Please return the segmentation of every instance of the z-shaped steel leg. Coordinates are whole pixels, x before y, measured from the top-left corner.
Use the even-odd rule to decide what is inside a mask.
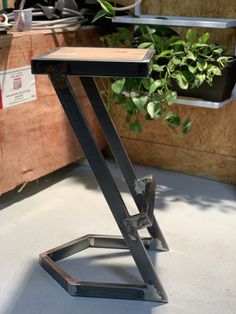
[[[151,211],[153,211],[155,195],[155,183],[152,178],[148,178],[137,180],[132,167],[118,136],[115,131],[114,127],[110,125],[108,112],[104,112],[105,108],[100,99],[92,78],[82,78],[82,82],[89,96],[93,91],[93,97],[90,96],[90,100],[100,123],[106,134],[111,130],[111,136],[107,137],[109,143],[117,161],[124,175],[129,188],[141,214],[130,216],[123,200],[102,154],[98,148],[90,130],[85,116],[76,97],[75,97],[67,75],[56,75],[50,75],[51,81],[84,152],[122,234],[123,238],[117,237],[89,235],[68,243],[44,253],[40,255],[40,263],[58,282],[62,286],[72,295],[96,297],[118,298],[167,302],[167,296],[156,274],[150,259],[145,248],[151,249],[156,248],[156,242],[153,246],[153,240],[157,240],[161,242],[160,249],[167,249],[166,243],[155,220],[150,221]],[[80,282],[73,279],[56,264],[57,261],[89,247],[104,247],[129,249],[131,254],[144,281],[144,285],[85,282]],[[136,229],[147,227],[152,238],[141,239]],[[103,108],[100,112],[97,108]],[[128,171],[129,175],[124,172]]]
[[[80,77],[81,81],[89,99],[98,120],[99,121],[114,157],[117,162],[126,181],[128,187],[139,211],[141,211],[143,203],[143,195],[139,192],[143,191],[139,184],[142,184],[142,180],[137,179],[130,161],[128,157],[124,147],[116,131],[115,127],[104,103],[99,93],[98,89],[94,80],[92,77]],[[153,218],[152,225],[147,228],[153,240],[150,245],[150,249],[154,250],[163,251],[168,251],[168,246],[163,235],[154,216]]]

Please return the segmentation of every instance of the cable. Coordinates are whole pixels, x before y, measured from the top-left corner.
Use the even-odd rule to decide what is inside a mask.
[[[34,21],[33,20],[32,25],[42,25],[40,26],[47,25],[61,24],[70,24],[71,22],[78,21],[78,18],[76,17],[71,17],[67,18],[59,19],[55,20],[39,21]]]
[[[32,24],[31,29],[44,29],[63,28],[71,26],[77,25],[81,26],[82,23],[87,21],[87,20],[83,15],[81,12],[68,8],[63,8],[62,15],[61,13],[62,18],[61,19],[49,20],[40,20],[32,21]],[[133,4],[123,7],[114,7],[112,8],[116,11],[122,11],[129,10],[136,7],[138,5],[142,2],[142,0],[138,0],[133,3]],[[44,16],[44,13],[39,9],[41,8],[32,8],[32,16],[35,17]],[[9,13],[11,14],[7,14],[7,16],[9,20],[9,24],[13,26],[15,25],[13,13]],[[102,0],[96,0],[99,4]],[[53,10],[54,8],[50,6],[48,8]]]
[[[63,8],[62,14],[62,18],[61,19],[49,20],[33,20],[32,23],[31,29],[49,29],[64,28],[76,25],[80,26],[83,22],[87,21],[81,13],[77,11],[73,10],[69,8]],[[43,12],[38,8],[32,8],[32,16],[35,17],[45,16]],[[7,15],[9,20],[9,25],[14,26],[15,25],[13,12]],[[53,9],[53,7],[49,7],[49,9]]]

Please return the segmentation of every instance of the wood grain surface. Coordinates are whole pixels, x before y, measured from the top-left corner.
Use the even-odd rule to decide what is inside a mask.
[[[64,60],[97,61],[112,61],[116,62],[123,61],[142,61],[146,59],[149,49],[123,48],[108,48],[86,47],[63,47],[43,56],[42,59]]]

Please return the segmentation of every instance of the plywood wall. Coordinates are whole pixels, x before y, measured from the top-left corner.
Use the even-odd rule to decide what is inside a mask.
[[[138,163],[182,172],[193,175],[203,176],[230,183],[236,184],[236,100],[222,109],[208,109],[179,105],[173,105],[172,109],[182,117],[190,117],[194,123],[191,132],[185,137],[172,132],[160,121],[146,121],[142,119],[143,130],[141,134],[135,134],[124,127],[124,114],[121,113],[119,106],[113,108],[112,113],[113,118],[123,140],[129,155],[133,161]],[[236,18],[236,0],[160,0],[143,0],[142,12],[147,14],[191,16],[206,17]],[[211,42],[215,42],[226,46],[229,52],[233,52],[236,41],[236,28],[224,30],[220,29],[202,29],[198,29],[199,34],[206,31],[210,33]],[[186,33],[186,28],[176,28],[182,34]]]
[[[143,0],[143,12],[151,14],[176,15],[200,16],[213,17],[229,17],[234,18],[236,15],[236,5],[234,0],[183,0]]]
[[[229,183],[236,184],[236,101],[221,109],[206,109],[180,105],[173,105],[170,109],[184,118],[189,117],[193,120],[193,125],[190,132],[187,136],[183,136],[180,132],[176,133],[171,130],[160,120],[152,121],[148,121],[143,118],[141,120],[143,131],[137,134],[131,131],[124,124],[125,116],[120,106],[114,106],[112,109],[112,116],[116,126],[132,161],[136,163],[177,171],[192,175],[203,176],[223,181]]]
[[[169,15],[190,16],[195,17],[236,18],[236,0],[207,0],[209,1],[201,0],[184,0],[180,1],[168,0],[143,0],[142,9],[143,14]],[[234,29],[221,30],[217,29],[211,29],[198,29],[199,34],[203,32],[207,31],[211,34],[210,41],[218,43],[227,46],[229,52],[233,52],[234,50],[236,39],[236,28]],[[182,28],[176,28],[182,35],[187,29]]]
[[[148,14],[160,16],[161,15],[173,15],[199,17],[231,18],[236,18],[236,0],[180,0],[143,0],[141,8],[143,14]],[[223,45],[228,48],[228,53],[233,53],[235,48],[236,36],[236,28],[224,30],[205,28],[197,28],[199,35],[206,31],[210,33],[210,41],[213,43],[218,43]],[[132,0],[119,0],[117,2],[123,5],[128,5],[135,2]],[[183,36],[186,32],[187,28],[175,28],[175,30]]]

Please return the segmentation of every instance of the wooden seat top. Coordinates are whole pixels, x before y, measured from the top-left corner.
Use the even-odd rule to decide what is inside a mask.
[[[129,48],[113,48],[91,47],[61,47],[35,57],[32,60],[32,72],[35,74],[48,74],[53,73],[73,75],[92,76],[121,76],[140,77],[144,77],[148,75],[148,66],[153,54],[153,50],[149,49]]]
[[[137,61],[141,62],[150,58],[150,49],[126,48],[117,48],[83,47],[62,47],[51,51],[41,56],[42,59],[58,60],[91,61],[108,61],[121,62],[130,61],[128,62]]]

